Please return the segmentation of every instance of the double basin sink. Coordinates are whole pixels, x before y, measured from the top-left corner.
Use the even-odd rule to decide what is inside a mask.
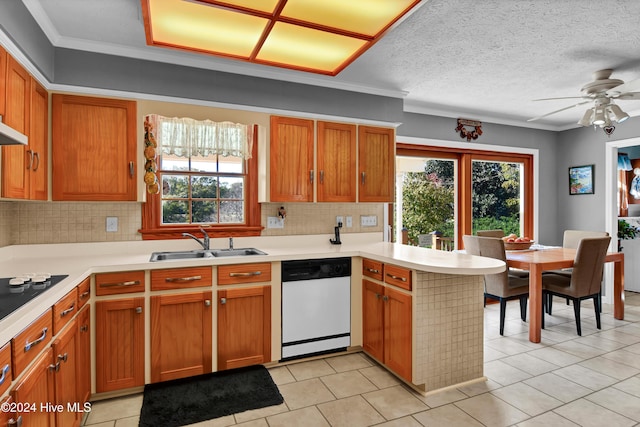
[[[150,260],[152,262],[172,260],[197,259],[223,257],[241,256],[262,255],[267,255],[266,253],[255,248],[239,248],[237,249],[215,249],[203,250],[181,251],[176,251],[156,252],[152,253]]]

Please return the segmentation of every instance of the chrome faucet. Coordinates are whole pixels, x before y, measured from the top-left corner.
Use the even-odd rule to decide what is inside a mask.
[[[229,250],[233,250],[234,249],[233,242],[233,237],[230,237],[229,240]]]
[[[203,238],[202,240],[195,236],[189,233],[182,233],[183,236],[192,238],[196,241],[202,246],[204,250],[209,250],[210,248],[210,238],[206,231],[201,227],[200,226],[200,230],[203,234]]]

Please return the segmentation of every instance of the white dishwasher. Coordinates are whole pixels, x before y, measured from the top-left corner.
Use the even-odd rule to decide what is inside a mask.
[[[350,344],[351,306],[351,257],[287,261],[282,261],[282,361],[301,357],[345,350]]]

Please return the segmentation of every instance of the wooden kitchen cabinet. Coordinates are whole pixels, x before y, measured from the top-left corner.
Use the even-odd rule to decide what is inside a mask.
[[[264,286],[222,289],[218,291],[218,325],[217,333],[218,339],[217,346],[218,370],[223,370],[258,364],[266,363],[271,361],[271,286]]]
[[[54,404],[63,406],[64,410],[55,412],[56,426],[64,426],[75,427],[80,425],[81,417],[80,406],[75,410],[69,410],[71,405],[76,405],[79,403],[78,399],[77,366],[78,332],[76,320],[75,318],[54,341],[52,345],[53,353],[53,362],[50,368],[53,372],[54,376]]]
[[[384,302],[382,298],[384,294],[384,286],[365,279],[363,282],[363,349],[373,357],[383,363],[384,357]]]
[[[4,119],[5,111],[6,87],[6,77],[7,57],[8,55],[5,49],[0,45],[0,114]]]
[[[205,266],[203,267],[195,267],[168,269],[151,270],[150,274],[152,291],[178,289],[204,287],[212,287],[212,270],[211,266]]]
[[[310,120],[286,117],[271,116],[270,139],[270,202],[313,202],[313,182],[315,178],[314,163],[314,121]]]
[[[90,305],[86,305],[79,313],[77,319],[77,362],[76,367],[77,389],[78,402],[83,403],[89,401],[91,393],[91,338]]]
[[[5,427],[21,425],[17,422],[22,423],[22,419],[16,420],[16,413],[9,410],[2,410],[0,413],[0,426]],[[10,394],[4,398],[0,400],[0,405],[10,405],[14,402]],[[11,406],[5,406],[9,409],[11,409]]]
[[[204,374],[212,371],[212,308],[211,304],[212,294],[211,290],[202,292],[156,295],[151,297],[151,382],[157,382]]]
[[[90,297],[90,277],[86,277],[77,287],[77,291],[78,307],[79,310],[84,307],[85,304],[89,301]]]
[[[11,348],[10,343],[6,343],[5,345],[0,348],[0,396],[8,389],[11,384],[12,380],[11,363]]]
[[[52,100],[52,200],[69,201],[135,201],[137,197],[136,161],[137,151],[136,101],[70,95],[54,94]]]
[[[30,123],[29,130],[29,143],[26,149],[27,168],[25,168],[25,172],[28,176],[28,198],[32,200],[48,200],[48,174],[49,146],[48,142],[49,130],[49,94],[46,89],[31,77]]]
[[[317,126],[317,166],[318,170],[317,197],[318,202],[356,202],[356,135],[356,125],[318,121]]]
[[[395,130],[391,128],[382,128],[367,126],[358,126],[358,158],[359,166],[358,170],[359,192],[358,201],[363,202],[393,202],[394,198],[395,172]]]
[[[271,282],[271,263],[267,262],[265,263],[256,263],[240,264],[222,265],[218,266],[218,285],[227,285],[253,283],[264,282]]]
[[[384,363],[393,371],[408,381],[412,381],[412,299],[411,295],[406,294],[389,287],[385,287],[384,304]]]
[[[98,296],[124,294],[129,293],[143,292],[145,289],[145,275],[144,271],[124,271],[126,272],[104,273],[95,274],[96,295]]]
[[[57,335],[72,318],[77,311],[77,289],[74,289],[66,294],[66,295],[53,305],[53,335]]]
[[[52,337],[52,309],[49,309],[41,315],[13,338],[11,342],[12,352],[12,363],[13,379],[16,379],[44,348],[47,347]]]
[[[5,95],[5,113],[3,117],[4,124],[25,135],[29,136],[30,127],[31,76],[12,56],[7,54],[6,60]],[[15,198],[24,199],[29,197],[29,176],[26,169],[29,164],[26,153],[29,148],[22,145],[2,146],[2,196],[8,198]]]
[[[16,413],[16,417],[22,417],[22,425],[26,426],[49,427],[54,427],[56,423],[54,411],[41,410],[40,403],[55,402],[55,386],[54,381],[55,369],[50,367],[54,365],[54,351],[50,346],[45,351],[30,368],[21,379],[11,393],[13,401],[17,403],[29,403],[37,406],[28,405],[24,406],[25,411]]]
[[[144,297],[100,301],[95,302],[96,318],[96,392],[103,392],[124,389],[144,385],[144,336]]]

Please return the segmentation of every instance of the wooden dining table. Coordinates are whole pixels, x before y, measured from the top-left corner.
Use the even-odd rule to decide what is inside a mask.
[[[565,248],[547,248],[536,250],[506,251],[507,266],[529,271],[529,338],[531,342],[537,343],[541,341],[542,297],[542,271],[569,268],[573,266],[577,250]],[[624,254],[619,252],[608,252],[604,262],[614,262],[614,288],[613,292],[614,318],[624,320]]]

